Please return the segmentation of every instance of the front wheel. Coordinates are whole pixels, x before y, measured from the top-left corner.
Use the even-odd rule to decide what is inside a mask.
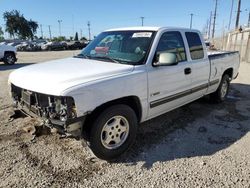
[[[126,105],[115,105],[108,108],[101,113],[94,122],[91,128],[90,137],[90,147],[95,155],[100,158],[106,160],[110,160],[115,158],[119,156],[125,152],[132,144],[136,136],[137,124],[137,118],[133,109]]]
[[[4,63],[7,65],[11,65],[15,64],[16,61],[16,57],[14,53],[6,53],[4,56]]]
[[[223,102],[226,98],[228,94],[229,90],[230,82],[230,78],[226,73],[222,78],[220,84],[218,88],[215,92],[210,95],[211,99],[216,102]]]

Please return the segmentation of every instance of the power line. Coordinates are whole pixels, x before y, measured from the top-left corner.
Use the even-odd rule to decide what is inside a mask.
[[[215,34],[215,28],[216,22],[217,12],[218,0],[215,0],[215,8],[213,22],[213,27],[212,34],[212,38],[214,38]]]
[[[236,19],[235,29],[239,28],[240,15],[241,9],[241,0],[238,0],[237,16]]]

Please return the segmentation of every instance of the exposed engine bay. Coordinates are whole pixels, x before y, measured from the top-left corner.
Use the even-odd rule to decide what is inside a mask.
[[[70,124],[70,123],[74,123],[74,121],[77,117],[76,110],[73,98],[71,97],[53,96],[34,92],[24,89],[23,89],[12,84],[11,85],[11,92],[14,102],[14,107],[19,109],[23,112],[32,117],[36,117],[38,116],[42,118],[45,122],[48,125],[61,126],[66,129],[66,126]]]

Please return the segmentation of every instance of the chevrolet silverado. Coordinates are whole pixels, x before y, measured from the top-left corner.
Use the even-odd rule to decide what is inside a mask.
[[[216,52],[209,54],[206,49],[206,45],[200,31],[181,28],[159,27],[135,27],[107,30],[98,35],[80,54],[75,57],[27,66],[10,73],[9,82],[15,107],[32,116],[42,118],[47,126],[59,128],[65,132],[80,131],[86,135],[91,149],[97,157],[108,160],[117,157],[126,151],[133,143],[139,123],[146,121],[198,99],[206,95],[210,96],[214,101],[221,102],[225,100],[229,89],[230,81],[238,76],[239,64],[239,52]]]

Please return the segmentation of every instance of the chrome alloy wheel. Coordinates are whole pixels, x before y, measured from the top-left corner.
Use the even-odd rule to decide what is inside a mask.
[[[128,136],[129,132],[129,125],[128,121],[125,117],[121,116],[114,116],[107,121],[103,127],[102,131],[101,132],[101,142],[104,147],[108,149],[115,149],[121,146],[126,140]]]

